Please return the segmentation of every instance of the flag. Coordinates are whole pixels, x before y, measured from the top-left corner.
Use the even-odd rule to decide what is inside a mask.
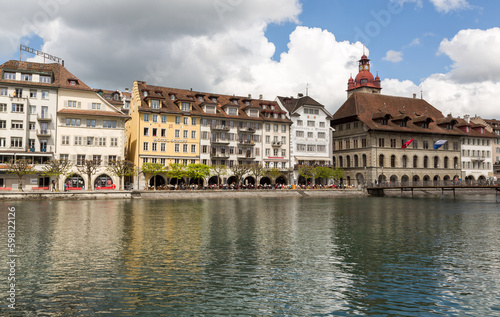
[[[434,145],[434,149],[438,149],[448,141],[446,140],[439,140],[437,141],[436,141]]]
[[[402,147],[404,149],[408,147],[414,139],[413,137],[412,139],[403,144]]]

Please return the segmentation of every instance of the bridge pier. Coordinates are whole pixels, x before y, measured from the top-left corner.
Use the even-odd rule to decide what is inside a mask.
[[[372,196],[377,196],[379,197],[384,196],[384,189],[380,188],[372,188],[367,190],[368,194]]]

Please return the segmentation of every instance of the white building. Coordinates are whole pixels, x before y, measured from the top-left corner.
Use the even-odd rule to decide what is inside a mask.
[[[459,119],[457,126],[467,135],[462,137],[461,144],[461,162],[462,174],[461,178],[469,183],[479,183],[481,184],[492,180],[494,175],[493,170],[493,165],[494,161],[492,152],[495,135],[487,130],[485,125],[478,123],[471,122],[468,115],[463,118],[465,119]]]
[[[298,169],[300,165],[321,166],[328,166],[332,165],[331,130],[330,126],[331,114],[326,110],[324,106],[310,97],[299,94],[298,98],[288,97],[278,97],[277,100],[281,107],[286,110],[293,123],[290,129],[290,151],[291,165],[294,169],[294,184],[306,182],[298,176]]]
[[[53,159],[68,159],[74,164],[82,163],[83,159],[102,159],[102,167],[91,181],[93,186],[110,187],[118,181],[116,177],[106,174],[105,166],[110,159],[124,159],[124,123],[128,117],[97,94],[60,64],[54,63],[45,64],[32,62],[8,61],[0,66],[1,71],[0,88],[0,187],[16,189],[18,176],[6,174],[7,162],[21,158],[31,160],[35,170],[42,172],[45,163]],[[38,173],[26,176],[23,185],[23,189],[48,189],[51,179]],[[86,176],[75,175],[67,180],[79,186],[86,183]],[[76,174],[77,170],[74,166],[72,171]],[[60,191],[64,182],[60,182]]]

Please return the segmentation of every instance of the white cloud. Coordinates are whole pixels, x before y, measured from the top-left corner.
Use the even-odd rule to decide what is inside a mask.
[[[421,89],[423,93],[423,97],[431,104],[447,114],[450,110],[454,116],[461,116],[465,114],[479,115],[485,118],[500,118],[498,103],[500,99],[500,63],[496,58],[500,53],[500,28],[494,28],[486,30],[462,30],[451,40],[444,39],[441,43],[439,52],[448,56],[453,62],[451,71],[444,74],[435,74],[423,80],[419,86],[407,81],[401,81],[394,79],[387,79],[382,82],[383,92],[387,94],[410,96],[414,93],[420,94]]]
[[[386,56],[382,59],[384,60],[395,63],[401,62],[403,59],[403,52],[399,51],[390,50],[386,52]]]
[[[470,8],[470,5],[467,0],[430,0],[433,4],[438,12],[448,13],[448,12],[452,11],[456,11]]]

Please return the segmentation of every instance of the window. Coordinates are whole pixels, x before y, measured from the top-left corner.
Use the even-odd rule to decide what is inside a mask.
[[[229,108],[228,109],[228,115],[237,116],[238,114],[237,108],[231,107]]]
[[[296,131],[296,137],[304,137],[304,131]]]
[[[98,145],[101,146],[106,146],[106,137],[99,137],[98,140]]]
[[[307,135],[308,138],[313,138],[313,132],[308,132]]]
[[[51,83],[51,76],[41,75],[40,74],[39,81],[41,83]]]
[[[62,136],[62,145],[69,145],[69,136]]]
[[[281,139],[281,141],[282,145],[286,144],[286,136],[282,136]]]
[[[277,149],[273,149],[273,156],[276,157],[278,156],[279,150]]]
[[[160,101],[155,99],[154,99],[150,101],[151,103],[151,108],[155,109],[159,109],[160,107]]]
[[[160,150],[161,152],[165,152],[166,150],[166,143],[160,143]]]
[[[152,136],[155,137],[157,136],[157,128],[152,128]]]
[[[9,72],[4,72],[4,79],[15,80],[15,73]]]
[[[202,148],[202,153],[206,154],[208,150],[208,147],[205,145],[203,145]]]
[[[66,126],[77,126],[77,127],[81,125],[81,121],[80,119],[76,119],[72,118],[74,119],[67,118],[66,121]]]
[[[316,145],[308,144],[307,147],[307,151],[310,152],[315,152],[316,150]]]
[[[413,146],[414,149],[418,149],[418,140],[415,140],[412,142]]]
[[[379,138],[379,142],[377,143],[379,143],[379,147],[385,147],[385,139],[383,138]]]
[[[93,146],[94,144],[94,137],[87,137],[87,140],[86,145],[89,146]]]
[[[428,149],[429,148],[429,144],[428,140],[423,140],[423,149]]]
[[[266,144],[269,144],[270,142],[270,136],[268,135],[267,134],[265,138]]]
[[[74,139],[74,145],[82,145],[83,139],[83,137],[79,136],[75,136]]]
[[[186,139],[188,138],[189,131],[187,130],[183,130],[183,138]]]
[[[383,167],[384,165],[384,156],[382,153],[379,157],[379,167]]]
[[[149,142],[143,142],[143,151],[149,151]]]
[[[180,124],[181,120],[181,117],[177,116],[175,118],[175,124]]]
[[[397,147],[396,144],[396,139],[390,139],[390,144],[391,148],[396,148]]]
[[[282,125],[281,127],[281,131],[282,133],[286,133],[286,129],[287,131],[286,127],[287,129],[286,125]]]
[[[303,126],[303,120],[297,120],[297,125],[299,126]]]
[[[425,165],[422,167],[427,168],[428,168],[428,156],[424,156],[424,161],[423,165]]]
[[[276,124],[273,125],[273,130],[274,132],[278,132],[279,130],[278,125]]]
[[[395,167],[396,165],[396,157],[397,156],[393,155],[391,157],[391,167]]]
[[[196,126],[197,124],[197,119],[195,118],[191,118],[191,125]]]
[[[323,139],[325,139],[326,135],[325,132],[318,132],[318,138]]]
[[[101,104],[99,103],[92,103],[92,110],[100,110],[101,108]]]
[[[152,117],[152,121],[153,123],[157,123],[158,121],[158,115],[153,114]]]
[[[8,89],[5,87],[1,87],[0,90],[0,95],[5,96],[9,95],[8,94]]]
[[[72,100],[68,100],[68,108],[77,108],[77,101]]]
[[[159,149],[157,149],[157,144],[158,143],[154,142],[152,144],[152,151],[156,151],[155,152]]]
[[[325,122],[319,122],[319,127],[321,128],[325,128]]]
[[[96,164],[100,166],[102,161],[102,159],[101,155],[93,155],[92,161],[93,160],[95,163],[96,161]]]
[[[77,154],[77,165],[84,165],[86,156],[84,155],[79,154],[78,156]]]
[[[11,121],[11,129],[23,129],[23,121],[13,121],[15,120]]]
[[[191,131],[191,137],[192,139],[196,139],[196,131]]]
[[[65,161],[69,161],[69,154],[60,154],[60,160]]]
[[[266,124],[265,126],[265,130],[266,132],[270,132],[270,124]]]
[[[21,137],[11,137],[11,147],[14,148],[21,148],[23,146],[23,142]]]
[[[366,140],[365,138],[361,140],[362,142],[361,141],[362,145],[361,144],[362,148],[366,148],[367,146],[367,138]]]
[[[112,137],[110,140],[110,145],[113,147],[117,147],[118,145],[118,138]]]
[[[181,105],[181,110],[185,112],[189,112],[190,110],[190,103],[188,102],[182,102]]]
[[[34,131],[36,129],[36,125],[35,122],[29,122],[29,130]]]
[[[96,120],[87,119],[87,127],[95,127],[96,123]]]
[[[36,114],[36,106],[32,105],[30,107],[30,114]]]
[[[320,152],[324,152],[322,153],[326,152],[326,146],[324,145],[318,145],[317,147],[317,151]]]
[[[297,151],[302,151],[302,152],[306,151],[306,145],[304,144],[297,144]]]
[[[174,143],[174,151],[177,153],[181,152],[180,151],[180,144],[176,143],[175,145]]]
[[[315,127],[315,122],[313,121],[307,121],[307,126],[310,127]]]
[[[180,130],[175,130],[174,133],[174,137],[176,138],[180,138]]]
[[[149,128],[148,127],[144,127],[143,132],[143,136],[149,136]]]
[[[191,145],[191,153],[196,153],[196,145],[192,144],[194,145]]]
[[[161,123],[166,123],[167,121],[167,117],[165,115],[161,115]]]
[[[37,96],[37,90],[30,90],[30,98],[36,98]]]
[[[145,113],[143,116],[143,121],[145,122],[149,122],[149,114]]]
[[[109,155],[108,160],[110,162],[116,162],[117,160],[117,156],[115,155]]]
[[[12,104],[12,112],[16,113],[20,113],[24,112],[24,105],[22,104]]]
[[[49,92],[47,91],[43,91],[41,92],[42,94],[42,99],[49,99]]]
[[[148,163],[148,158],[142,158],[143,165],[144,163]],[[146,92],[145,91],[145,93],[146,93]]]
[[[270,155],[270,149],[265,149],[265,156],[269,157]]]
[[[112,120],[114,121],[108,121],[104,120],[103,123],[103,128],[116,128],[116,121]]]

